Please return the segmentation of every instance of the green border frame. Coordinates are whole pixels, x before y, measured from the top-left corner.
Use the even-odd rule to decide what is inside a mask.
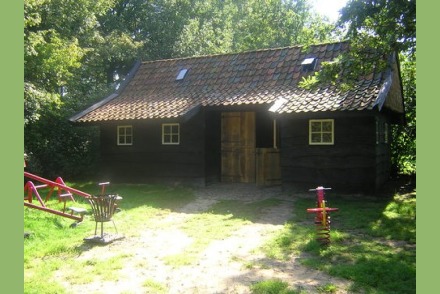
[[[0,79],[2,87],[1,96],[2,101],[0,131],[2,135],[1,164],[2,168],[1,181],[2,188],[0,221],[2,238],[1,255],[1,269],[0,282],[2,291],[6,293],[23,293],[23,209],[19,195],[23,182],[22,178],[23,158],[23,71],[23,1],[5,1],[2,5],[0,23],[2,43]]]
[[[417,1],[417,17],[419,21],[417,25],[417,42],[418,48],[417,71],[417,118],[417,185],[418,191],[417,214],[417,292],[424,293],[431,293],[436,286],[438,275],[438,259],[439,245],[437,241],[438,227],[440,216],[440,195],[435,186],[440,182],[439,174],[437,170],[440,165],[438,143],[435,138],[435,127],[439,123],[434,119],[439,117],[440,101],[440,96],[436,90],[439,84],[439,62],[437,58],[439,54],[437,45],[438,37],[436,24],[438,20],[439,3],[434,1]]]
[[[2,155],[2,200],[3,208],[0,215],[3,237],[1,256],[2,262],[0,280],[3,289],[10,293],[23,293],[23,246],[22,231],[18,228],[23,226],[23,212],[19,198],[15,196],[22,184],[21,167],[23,163],[23,11],[23,1],[4,1],[0,19],[1,23],[2,49],[1,55],[2,61],[1,80],[4,87],[1,92],[3,105],[1,113]],[[440,3],[433,1],[419,1],[417,7],[417,17],[419,21],[417,28],[419,56],[417,65],[418,79],[417,87],[418,101],[417,106],[418,126],[417,163],[418,169],[417,184],[419,192],[417,227],[417,290],[421,293],[428,293],[432,291],[437,278],[437,259],[438,243],[436,242],[437,224],[440,214],[440,196],[436,191],[435,186],[439,180],[437,169],[439,165],[438,147],[435,140],[435,133],[429,132],[436,123],[433,118],[438,117],[440,102],[439,95],[434,87],[439,84],[439,80],[437,61],[439,55],[436,44],[438,37],[435,33]]]

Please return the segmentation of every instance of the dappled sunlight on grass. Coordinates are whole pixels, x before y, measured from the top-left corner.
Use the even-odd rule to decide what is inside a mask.
[[[295,208],[293,220],[284,226],[283,230],[263,247],[267,256],[280,259],[286,259],[293,255],[301,256],[301,263],[316,269],[324,271],[332,275],[354,281],[352,291],[362,289],[372,293],[414,293],[416,288],[416,254],[415,249],[416,225],[415,220],[416,198],[415,193],[399,195],[387,199],[366,197],[366,198],[333,195],[329,198],[331,202],[331,207],[338,207],[339,211],[331,213],[332,226],[331,231],[331,244],[327,246],[322,246],[315,240],[313,220],[314,216],[305,212],[313,203],[310,199],[300,198],[295,201]]]
[[[119,232],[127,239],[134,239],[141,243],[155,237],[156,231],[170,231],[177,230],[181,232],[187,242],[181,246],[180,250],[172,251],[160,257],[162,261],[172,267],[178,267],[193,264],[200,260],[200,255],[213,241],[225,239],[242,227],[256,221],[272,207],[282,204],[282,200],[270,199],[253,201],[227,200],[202,201],[206,206],[189,208],[185,206],[197,199],[194,192],[191,188],[154,185],[121,185],[117,184],[106,187],[106,194],[119,194],[122,198],[118,203],[120,211],[114,214],[112,218]],[[51,279],[62,279],[67,283],[78,285],[91,283],[97,279],[105,281],[117,279],[122,267],[122,257],[110,257],[106,255],[104,259],[90,258],[84,260],[80,258],[95,246],[82,240],[94,233],[95,225],[90,205],[83,197],[75,197],[76,205],[89,210],[80,226],[72,227],[73,220],[30,208],[24,207],[25,223],[24,231],[30,232],[30,236],[24,242],[24,267],[27,271],[26,280],[26,289],[34,289],[36,284],[38,289],[44,289]],[[72,183],[67,184],[86,193],[98,195],[99,189],[95,183],[88,182],[76,184]],[[53,208],[62,209],[63,204],[55,198],[46,204]],[[104,231],[111,234],[115,233],[112,222],[105,222]],[[44,261],[46,282],[38,271]],[[63,293],[61,284],[54,284],[57,293]],[[140,265],[128,256],[127,260],[138,266]],[[146,288],[155,288],[154,284],[147,283]],[[42,279],[40,283],[35,283],[35,279]],[[70,201],[66,206],[71,206]]]
[[[260,248],[253,249],[255,254],[265,253],[267,259],[289,262],[294,256],[299,263],[354,282],[353,290],[362,289],[374,293],[410,293],[415,290],[415,193],[386,198],[381,198],[340,195],[328,194],[329,206],[339,208],[339,212],[331,212],[331,245],[323,247],[317,242],[313,215],[305,211],[316,204],[313,197],[288,199],[283,198],[233,199],[218,199],[197,197],[191,188],[151,185],[111,185],[106,191],[110,194],[118,194],[124,198],[118,204],[121,211],[112,216],[118,230],[134,248],[126,248],[131,255],[112,254],[101,257],[90,255],[97,248],[83,242],[83,238],[91,235],[96,227],[87,201],[79,201],[75,205],[89,209],[82,223],[75,228],[71,228],[72,220],[25,207],[24,230],[32,233],[24,241],[24,260],[26,293],[69,293],[57,279],[76,285],[118,279],[123,275],[122,270],[127,263],[136,268],[151,267],[149,252],[144,252],[143,246],[155,250],[154,261],[166,265],[169,269],[196,265],[205,259],[204,252],[226,245],[223,241],[256,223],[273,225],[275,229],[266,236],[270,240]],[[273,208],[281,206],[290,208],[284,211],[286,218],[294,208],[291,221],[278,223],[267,217]],[[164,285],[151,280],[145,280],[144,290],[166,289]],[[243,266],[249,269],[264,268],[264,264],[256,266],[259,261],[250,262],[237,255],[237,260],[243,260]],[[71,185],[89,192],[98,190],[95,184]],[[56,198],[46,203],[52,207],[62,207]],[[105,222],[105,231],[113,234],[113,224]],[[334,288],[329,285],[319,290],[330,293]],[[278,283],[261,284],[271,287]],[[78,258],[87,255],[87,259]],[[105,249],[97,252],[105,253]]]

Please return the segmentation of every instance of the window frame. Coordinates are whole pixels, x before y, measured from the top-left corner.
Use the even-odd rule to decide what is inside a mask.
[[[131,125],[118,125],[117,128],[117,138],[116,138],[118,147],[119,146],[132,146],[133,144],[133,126]],[[130,135],[127,135],[126,130],[129,129],[130,129],[131,133]],[[131,138],[131,142],[127,143],[127,139],[128,137]],[[121,134],[121,130],[124,129],[124,134]],[[122,138],[124,139],[122,143],[121,144],[120,139]]]
[[[334,134],[335,128],[334,119],[310,119],[309,122],[309,145],[334,145],[335,140],[335,136]],[[325,122],[330,122],[331,124],[331,130],[330,132],[322,130],[322,124]],[[320,132],[312,131],[312,124],[318,122],[321,124],[321,128]],[[324,142],[323,139],[323,134],[331,134],[331,141],[329,142]],[[313,134],[320,134],[321,139],[319,142],[315,142],[312,140]]]
[[[163,123],[162,126],[162,145],[180,145],[180,123]],[[171,131],[166,133],[165,130],[166,127],[171,127]],[[172,127],[175,127],[173,126],[177,126],[177,132],[173,132]],[[177,141],[175,142],[174,143],[173,138],[176,134],[177,136]],[[169,140],[165,140],[167,135],[168,137],[169,135]]]

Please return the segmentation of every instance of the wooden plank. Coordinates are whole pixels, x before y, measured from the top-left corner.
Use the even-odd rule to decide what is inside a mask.
[[[255,182],[255,112],[222,112],[221,133],[221,178],[222,182],[241,182],[248,183]]]
[[[279,149],[271,148],[258,148],[256,158],[256,181],[257,185],[267,186],[276,185],[280,185],[281,183],[280,154]]]

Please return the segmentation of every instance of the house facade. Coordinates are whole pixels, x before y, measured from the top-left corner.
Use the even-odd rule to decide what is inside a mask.
[[[307,48],[299,46],[230,54],[141,62],[136,64],[123,85],[113,94],[72,117],[71,121],[80,124],[98,125],[100,129],[102,176],[113,181],[146,183],[150,182],[185,183],[204,185],[214,182],[239,182],[266,185],[297,184],[312,187],[322,185],[345,190],[369,191],[379,187],[389,178],[391,162],[390,146],[391,140],[390,125],[401,122],[404,111],[399,68],[396,58],[391,59],[389,69],[362,78],[353,89],[343,92],[333,85],[323,85],[309,91],[298,86],[301,79],[319,70],[323,61],[330,61],[349,48],[348,42],[315,45]]]

